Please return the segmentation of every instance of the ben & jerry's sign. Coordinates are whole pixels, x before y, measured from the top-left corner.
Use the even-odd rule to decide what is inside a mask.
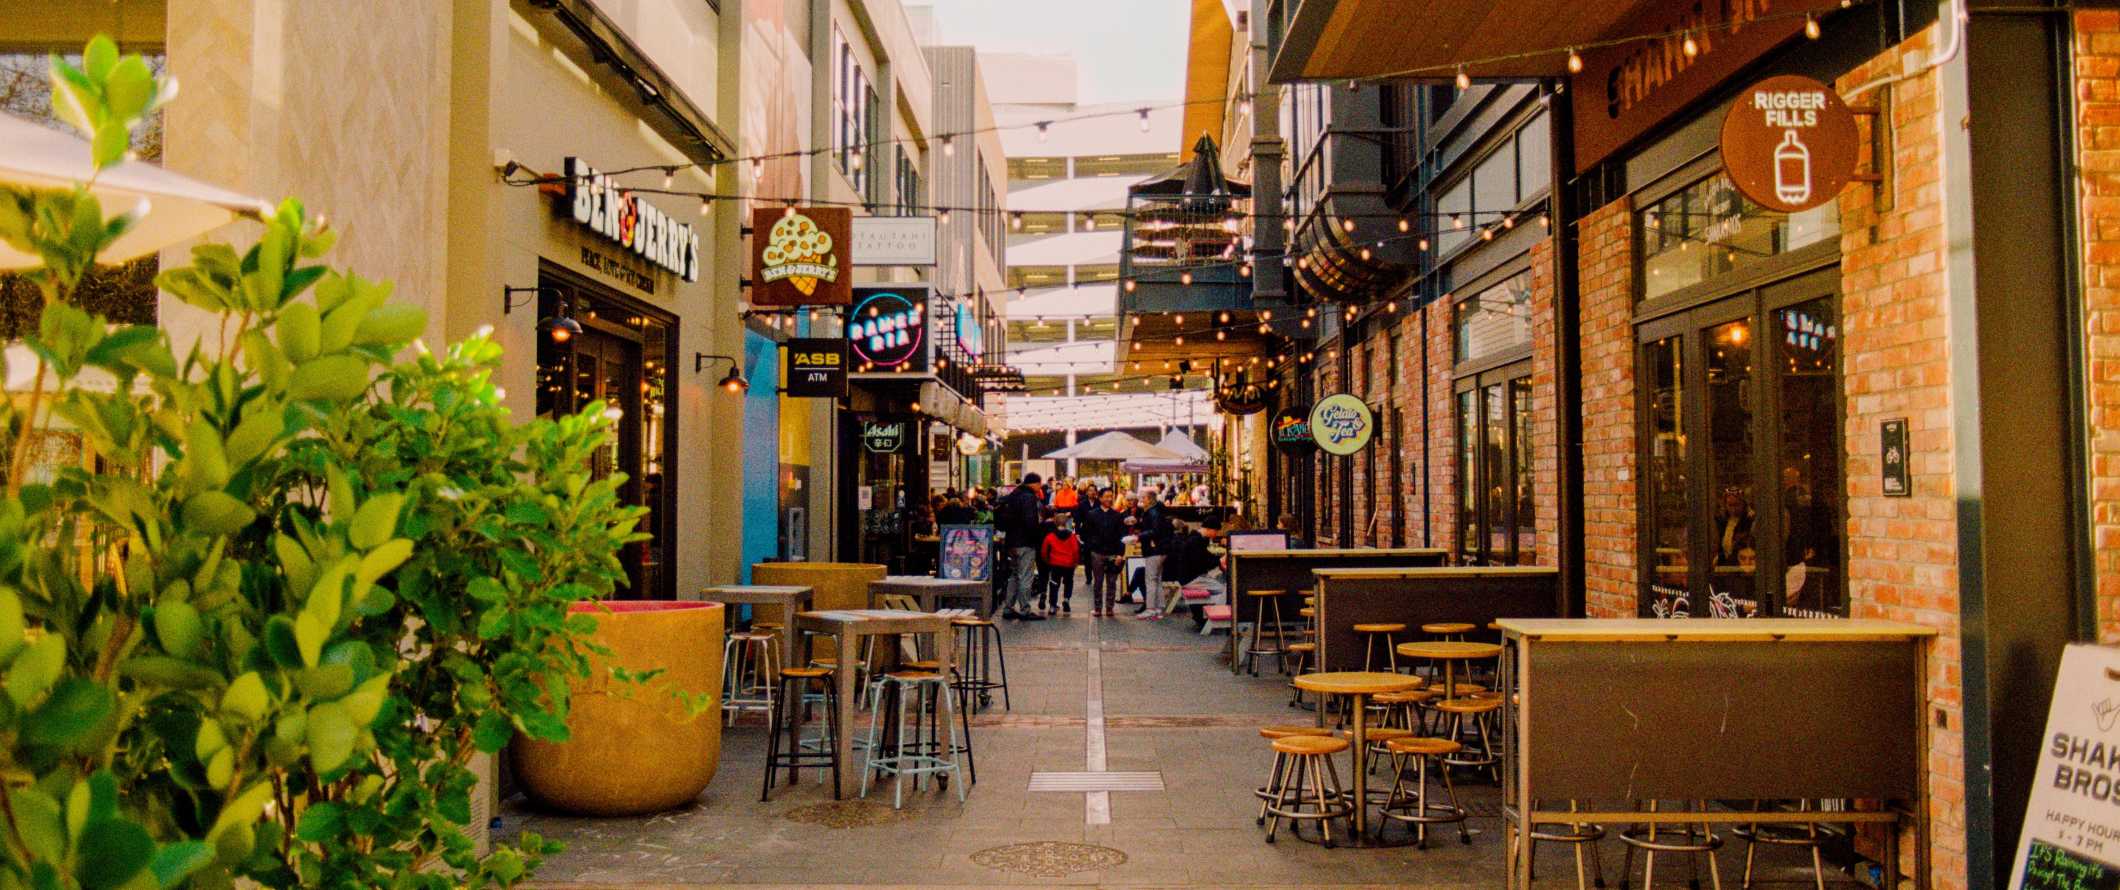
[[[852,210],[845,207],[798,207],[781,209],[761,208],[754,210],[752,228],[751,305],[765,307],[783,307],[821,305],[847,305],[851,300],[851,263],[846,254],[851,240]]]
[[[679,222],[627,190],[577,157],[565,158],[565,198],[574,221],[653,264],[678,275],[688,282],[698,281],[700,260],[700,237],[690,224]]]

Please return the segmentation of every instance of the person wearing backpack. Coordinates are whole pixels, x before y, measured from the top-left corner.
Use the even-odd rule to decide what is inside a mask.
[[[1010,562],[1011,572],[1008,594],[1001,608],[1002,617],[1023,620],[1040,620],[1033,609],[1041,577],[1037,569],[1037,555],[1041,541],[1037,535],[1042,516],[1044,496],[1038,473],[1027,473],[1016,487],[1000,499],[994,510],[996,527],[1003,537]]]
[[[1081,563],[1081,539],[1073,534],[1070,514],[1060,513],[1055,516],[1055,529],[1047,535],[1041,545],[1041,559],[1047,575],[1046,582],[1040,586],[1045,591],[1043,607],[1048,616],[1057,612],[1071,613],[1072,584],[1075,571]]]

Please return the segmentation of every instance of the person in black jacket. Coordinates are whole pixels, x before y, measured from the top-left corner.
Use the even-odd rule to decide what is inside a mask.
[[[1171,521],[1154,492],[1145,492],[1139,497],[1140,509],[1136,516],[1135,530],[1141,547],[1144,569],[1141,607],[1135,612],[1141,619],[1161,618],[1162,570],[1172,534]]]
[[[1081,526],[1083,545],[1089,554],[1089,585],[1092,596],[1092,617],[1111,617],[1124,563],[1124,537],[1126,533],[1123,514],[1114,509],[1115,498],[1112,492],[1106,491],[1084,511]]]
[[[995,508],[995,523],[1004,540],[1011,566],[1009,590],[1001,608],[1002,617],[1026,620],[1042,620],[1032,611],[1040,575],[1037,568],[1038,534],[1044,508],[1044,496],[1038,473],[1026,473],[1021,483],[1000,499]]]

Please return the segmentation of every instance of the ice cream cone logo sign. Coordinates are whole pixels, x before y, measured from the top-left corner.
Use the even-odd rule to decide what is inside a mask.
[[[851,241],[851,209],[812,207],[775,209],[761,208],[755,211],[751,230],[753,261],[750,303],[755,306],[847,305],[851,297],[850,262],[845,252]]]
[[[1832,88],[1808,77],[1785,75],[1767,79],[1742,92],[1733,101],[1723,122],[1720,149],[1727,176],[1745,197],[1770,210],[1793,214],[1833,201],[1855,173],[1858,135],[1853,112]]]

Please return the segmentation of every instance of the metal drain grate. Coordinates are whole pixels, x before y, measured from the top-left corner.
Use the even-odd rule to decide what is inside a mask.
[[[1107,791],[1142,792],[1158,792],[1166,790],[1161,773],[1156,771],[1137,772],[1034,772],[1029,783],[1028,792],[1066,792],[1077,793]]]

